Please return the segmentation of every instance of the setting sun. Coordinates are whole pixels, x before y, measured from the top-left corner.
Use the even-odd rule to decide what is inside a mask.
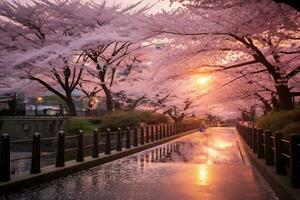
[[[202,86],[205,85],[207,85],[211,80],[212,79],[211,76],[201,76],[197,78],[197,83]]]

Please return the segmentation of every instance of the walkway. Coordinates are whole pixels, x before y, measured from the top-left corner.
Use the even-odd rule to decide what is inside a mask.
[[[274,193],[257,172],[252,167],[245,156],[241,154],[236,138],[235,131],[233,128],[211,128],[207,130],[205,135],[199,133],[195,133],[155,148],[82,172],[35,187],[26,190],[21,193],[12,194],[6,197],[0,197],[0,199],[46,199],[44,200],[57,199],[66,200],[70,199],[125,200],[219,200],[277,199]]]

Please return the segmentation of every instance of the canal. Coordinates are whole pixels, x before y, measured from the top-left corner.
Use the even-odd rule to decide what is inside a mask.
[[[248,161],[246,157],[240,150],[236,136],[236,131],[232,128],[209,128],[204,135],[197,132],[165,144],[127,157],[62,178],[12,194],[5,196],[0,196],[0,199],[35,199],[52,200],[56,199],[67,200],[76,199],[131,200],[212,200],[257,199],[261,200],[268,199],[278,199],[274,193],[263,179]]]

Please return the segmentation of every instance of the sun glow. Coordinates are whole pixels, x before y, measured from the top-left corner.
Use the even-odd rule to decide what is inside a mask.
[[[198,84],[198,85],[203,86],[207,85],[211,82],[212,78],[212,77],[208,75],[204,75],[202,76],[198,76],[196,80]]]

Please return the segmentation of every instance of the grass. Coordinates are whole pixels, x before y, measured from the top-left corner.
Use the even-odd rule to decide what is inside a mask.
[[[65,131],[67,135],[73,135],[77,133],[78,133],[79,130],[83,130],[85,134],[86,133],[92,133],[95,128],[99,128],[97,127],[100,126],[92,122],[92,120],[88,119],[78,119],[70,118],[72,119],[67,119],[65,123],[64,130]]]

